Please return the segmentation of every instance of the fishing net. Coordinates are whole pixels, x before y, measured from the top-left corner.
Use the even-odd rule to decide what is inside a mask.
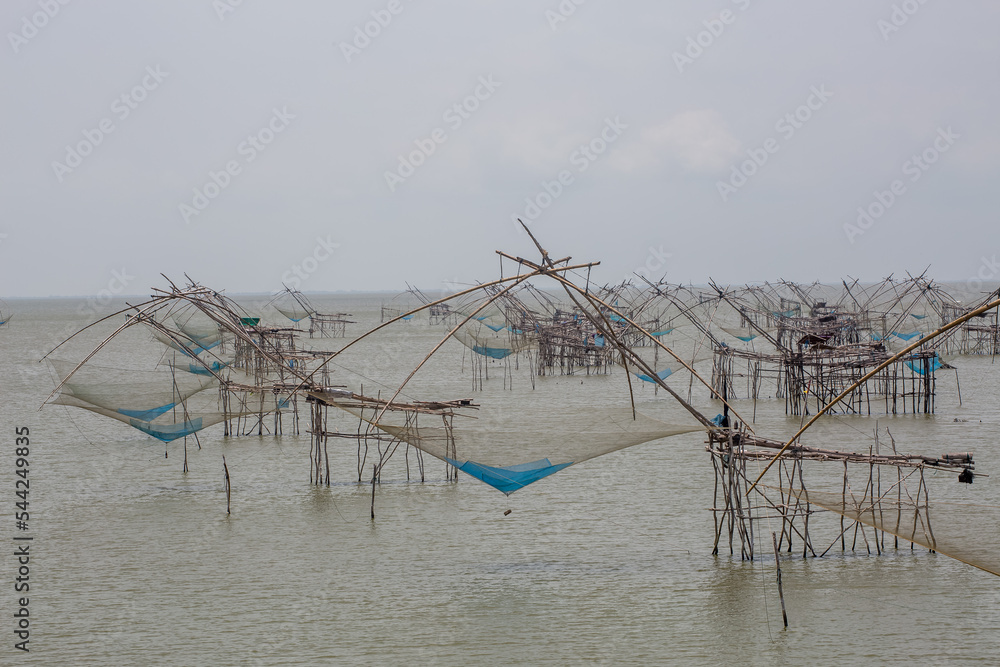
[[[93,356],[80,365],[77,361],[54,357],[48,359],[58,381],[62,381],[58,394],[49,402],[83,409],[124,423],[163,442],[170,442],[227,419],[266,411],[259,405],[250,406],[238,405],[223,411],[218,390],[220,377],[244,383],[250,379],[241,371],[228,369],[233,360],[232,345],[223,345],[224,338],[218,326],[208,318],[174,313],[166,318],[134,320],[142,326],[133,326],[102,344]]]
[[[112,368],[88,363],[79,369],[67,382],[63,383],[52,403],[81,408],[125,423],[164,442],[169,442],[221,421],[225,418],[217,406],[217,394],[209,391],[207,396],[197,396],[203,391],[218,384],[215,378],[186,373],[175,373],[167,368],[147,371]],[[65,378],[76,367],[75,363],[57,359],[50,359],[52,366],[60,378]]]
[[[484,357],[497,360],[502,359],[533,346],[533,341],[529,337],[506,325],[499,325],[484,320],[483,322],[471,321],[460,328],[453,337],[475,353]]]
[[[915,498],[900,494],[896,497],[845,498],[842,493],[794,490],[789,492],[801,500],[943,554],[996,575],[1000,575],[1000,546],[997,539],[1000,534],[1000,507],[928,500],[920,495]]]
[[[316,313],[315,309],[302,293],[294,290],[286,290],[278,295],[271,301],[271,305],[280,313],[293,322],[298,322]]]
[[[719,326],[720,329],[730,336],[745,343],[760,339],[760,342],[768,342],[762,331],[773,337],[777,334],[777,327],[763,327],[756,329],[752,327],[724,326]]]
[[[165,331],[158,328],[148,327],[153,337],[167,347],[179,352],[188,357],[195,357],[209,350],[213,350],[222,343],[222,336],[218,335],[214,339],[210,337],[196,338],[178,330],[171,330]]]
[[[640,348],[633,348],[632,353],[646,363],[662,381],[678,373],[689,373],[688,369],[673,356],[658,346],[648,346]],[[686,350],[679,348],[673,348],[688,366],[692,367],[712,357],[710,351],[701,350],[697,351]],[[631,362],[628,369],[642,382],[653,384],[657,384],[655,379],[648,373]]]
[[[365,400],[349,391],[329,390],[312,396],[352,414],[388,434],[450,464],[507,495],[572,465],[625,448],[676,435],[702,430],[700,426],[668,423],[626,406],[563,406],[547,410],[529,410],[496,401],[480,405],[465,404],[445,407],[440,404],[394,404],[383,411],[383,404]]]
[[[178,331],[186,338],[206,349],[222,339],[222,331],[216,323],[202,315],[191,313],[186,314],[178,313],[172,318]]]
[[[298,322],[310,316],[312,313],[298,304],[293,302],[276,303],[272,304],[276,310],[293,322]]]

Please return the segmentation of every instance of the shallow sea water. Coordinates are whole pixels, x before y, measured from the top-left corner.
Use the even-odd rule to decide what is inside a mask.
[[[781,562],[790,627],[782,630],[769,540],[763,557],[749,563],[725,554],[713,558],[712,466],[699,433],[641,445],[569,468],[508,497],[462,474],[457,483],[446,483],[444,463],[426,457],[427,482],[407,482],[400,451],[377,491],[375,521],[369,518],[371,486],[357,483],[356,444],[331,441],[335,484],[318,488],[309,484],[309,435],[255,436],[223,438],[221,424],[200,433],[201,449],[188,441],[189,473],[182,473],[183,445],[160,443],[120,423],[60,405],[38,409],[54,385],[39,356],[85,320],[77,315],[78,300],[10,300],[16,318],[0,332],[4,479],[2,519],[5,552],[13,542],[14,426],[31,429],[31,653],[13,651],[13,558],[4,557],[0,662],[7,664],[429,664],[778,664],[995,663],[1000,636],[1000,579],[944,556],[904,546],[880,556],[833,549],[823,558],[786,557]],[[930,475],[931,497],[1000,506],[999,377],[989,358],[958,358],[963,404],[959,408],[953,372],[939,372],[937,414],[883,417],[901,450],[924,453],[975,451],[980,476],[972,486],[958,484],[952,475]],[[416,319],[390,328],[368,357],[368,376],[404,374],[446,331]],[[498,365],[483,392],[473,393],[467,352],[452,342],[429,371],[460,397],[531,397],[522,368],[505,394]],[[825,446],[868,450],[876,417],[849,417],[824,421],[805,439]],[[571,391],[578,401],[595,400],[624,386],[620,368],[609,377],[541,377],[538,392]],[[314,297],[321,309],[354,313],[353,335],[378,322],[381,295]],[[762,401],[757,404],[757,431],[778,436],[793,433],[799,420],[785,417],[782,401]],[[830,543],[839,531],[839,518],[822,512],[813,518],[816,542]],[[222,454],[232,474],[232,514],[226,515]],[[720,409],[696,390],[693,401],[708,415]],[[669,401],[643,386],[641,401]],[[806,483],[823,475],[806,464]]]

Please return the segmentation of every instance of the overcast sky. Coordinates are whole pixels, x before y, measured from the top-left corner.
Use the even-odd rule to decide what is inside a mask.
[[[0,296],[79,295],[111,287],[129,295],[164,285],[160,272],[233,292],[276,291],[284,279],[305,291],[405,289],[404,280],[426,289],[497,277],[495,249],[535,256],[511,219],[524,218],[554,255],[601,261],[600,281],[618,281],[638,269],[673,282],[874,279],[908,270],[950,281],[979,276],[1000,248],[995,198],[1000,150],[997,29],[1000,6],[995,0],[681,1],[374,0],[354,2],[232,0],[112,1],[6,0],[0,5],[2,100]]]

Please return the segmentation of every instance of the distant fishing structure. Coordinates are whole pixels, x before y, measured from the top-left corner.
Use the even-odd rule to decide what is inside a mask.
[[[346,318],[351,317],[351,313],[320,313],[302,292],[285,286],[284,290],[275,295],[268,304],[272,306],[279,312],[293,322],[297,323],[308,318],[309,322],[308,334],[310,338],[319,337],[342,338],[346,337],[347,325],[357,323]]]
[[[8,325],[13,316],[11,311],[7,303],[1,300],[0,301],[0,328],[5,327]]]

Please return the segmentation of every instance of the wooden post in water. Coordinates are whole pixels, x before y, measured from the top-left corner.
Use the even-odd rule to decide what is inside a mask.
[[[958,369],[956,366],[956,383],[959,403],[959,407],[962,407],[962,402],[960,385]]]
[[[777,580],[777,586],[781,607],[784,627],[787,628],[788,624],[785,602],[783,596],[783,592],[781,574],[778,545],[776,533],[772,532],[772,539],[776,564]]]
[[[371,485],[372,485],[371,510],[371,519],[374,520],[375,516],[374,508],[375,502],[376,479],[378,474],[377,470],[377,466],[373,463],[373,473]]]
[[[230,506],[231,490],[231,486],[230,477],[228,472],[228,468],[226,464],[225,457],[223,456],[224,471],[225,477],[225,486],[227,501],[227,514],[231,514]]]

